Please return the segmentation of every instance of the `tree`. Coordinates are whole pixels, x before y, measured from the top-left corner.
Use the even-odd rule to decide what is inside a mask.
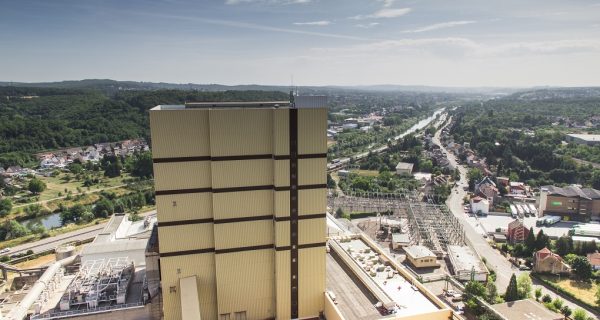
[[[571,237],[567,236],[561,236],[556,242],[555,244],[556,248],[556,253],[563,257],[572,251],[572,241]]]
[[[11,211],[13,206],[11,200],[7,198],[3,198],[5,199],[0,200],[0,217],[4,217],[10,213]]]
[[[0,239],[7,240],[13,239],[25,236],[29,234],[30,232],[26,227],[15,220],[9,220],[4,223],[2,233],[4,234],[0,234]]]
[[[494,304],[496,301],[498,295],[497,290],[497,288],[494,282],[489,280],[486,286],[486,301],[491,304]]]
[[[102,199],[96,202],[93,211],[93,215],[98,218],[106,218],[114,213],[114,208],[115,210],[113,203],[109,200],[105,198]]]
[[[28,186],[28,190],[34,194],[39,194],[45,190],[46,189],[46,185],[42,180],[35,178],[34,178],[30,180]]]
[[[474,168],[469,170],[467,175],[468,179],[469,187],[472,191],[474,188],[476,183],[478,183],[483,178],[483,174],[480,169]]]
[[[528,273],[524,273],[520,274],[517,280],[517,287],[518,295],[519,299],[526,299],[530,297],[531,295],[532,285],[532,281]]]
[[[483,285],[483,284],[477,281],[471,280],[465,286],[465,294],[469,297],[475,297],[473,296],[480,297],[485,297],[486,295],[486,289]]]
[[[336,189],[337,185],[334,179],[333,179],[329,173],[327,175],[327,188],[330,189]]]
[[[336,211],[336,218],[340,218],[344,216],[344,211],[340,206]]]
[[[131,172],[132,175],[137,177],[144,178],[151,178],[153,175],[153,163],[152,156],[150,152],[143,152],[134,158],[133,165]]]
[[[576,309],[573,313],[573,317],[571,317],[575,320],[587,320],[588,318],[586,313],[584,309],[578,308],[580,309]]]
[[[527,249],[527,251],[529,254],[530,255],[532,254],[536,247],[536,239],[532,229],[530,229],[526,238],[524,244]]]
[[[564,305],[561,309],[560,312],[564,315],[566,316],[564,317],[569,317],[572,313],[572,311],[568,305]]]
[[[541,288],[536,288],[534,292],[535,297],[536,301],[540,301],[539,300],[542,295],[542,292]]]
[[[592,275],[592,269],[591,265],[587,259],[587,258],[579,256],[577,256],[574,260],[571,266],[572,266],[575,276],[576,274],[579,279],[586,281],[590,279]]]
[[[509,284],[507,287],[504,299],[507,302],[515,301],[519,299],[519,294],[517,284],[517,280],[515,274],[512,274],[512,275],[510,279]]]
[[[546,247],[548,247],[549,243],[549,237],[545,235],[542,229],[540,229],[537,235],[535,242],[535,248],[536,250],[540,250]]]

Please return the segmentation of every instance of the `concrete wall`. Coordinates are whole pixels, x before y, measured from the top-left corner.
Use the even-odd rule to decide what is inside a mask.
[[[413,266],[417,268],[436,267],[438,266],[438,264],[435,256],[420,258],[415,259],[411,256],[407,254],[406,256]]]
[[[325,294],[324,299],[325,300],[324,311],[325,318],[328,320],[347,320],[343,316],[340,311],[335,304],[327,294]]]

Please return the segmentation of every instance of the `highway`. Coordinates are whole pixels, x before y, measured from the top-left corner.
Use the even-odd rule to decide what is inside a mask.
[[[458,163],[455,155],[444,148],[440,141],[440,135],[443,128],[440,128],[436,133],[432,141],[444,150],[452,166],[459,169],[461,178],[459,183],[457,183],[446,203],[451,212],[457,217],[462,224],[467,239],[480,256],[486,259],[488,267],[495,271],[497,277],[496,284],[499,295],[504,293],[513,273],[518,277],[520,273],[529,271],[521,271],[512,264],[498,251],[490,246],[485,238],[478,232],[473,227],[466,219],[466,215],[464,209],[463,200],[467,193],[463,188],[468,185],[467,174],[467,169]],[[589,310],[578,305],[573,301],[565,297],[561,297],[572,310],[579,308],[585,309],[591,317],[596,318],[598,315]],[[541,288],[543,294],[550,294],[554,299],[557,295],[543,286],[536,283],[536,280],[532,278],[534,282],[533,291],[537,288]],[[452,122],[450,117],[448,123]]]

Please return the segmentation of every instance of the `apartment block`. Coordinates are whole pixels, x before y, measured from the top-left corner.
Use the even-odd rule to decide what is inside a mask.
[[[188,103],[184,105],[160,105],[150,111],[151,134],[154,166],[164,319],[317,319],[324,309],[325,276],[326,182],[326,144],[327,114],[325,97],[300,97],[291,97],[290,101]]]

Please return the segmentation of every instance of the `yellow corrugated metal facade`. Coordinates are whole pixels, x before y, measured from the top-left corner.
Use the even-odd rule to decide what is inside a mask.
[[[317,318],[324,309],[325,278],[326,146],[327,110],[323,108],[293,110],[298,125],[290,125],[292,111],[288,108],[235,108],[227,107],[162,109],[158,107],[150,111],[150,117],[154,163],[163,304],[164,319],[182,319],[179,279],[196,276],[199,308],[202,320],[235,318],[236,313],[244,313],[247,319],[291,319],[294,311],[300,319]],[[297,170],[297,186],[291,183],[292,170]],[[292,135],[297,136],[292,149],[290,143]],[[296,252],[297,260],[290,254]],[[297,230],[297,236],[289,230]],[[297,288],[293,281],[297,276]],[[296,149],[298,154],[289,154]]]

